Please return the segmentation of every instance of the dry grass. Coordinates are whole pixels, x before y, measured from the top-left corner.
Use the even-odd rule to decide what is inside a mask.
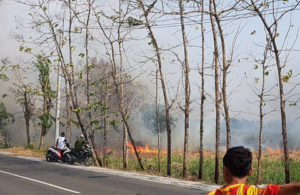
[[[25,147],[16,147],[12,148],[0,149],[0,152],[4,152],[8,154],[8,155],[15,156],[29,156],[41,158],[45,158],[45,151],[41,151],[36,149],[33,150],[24,148]]]

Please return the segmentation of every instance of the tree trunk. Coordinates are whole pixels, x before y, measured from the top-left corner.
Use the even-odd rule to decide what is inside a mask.
[[[68,89],[67,80],[65,80],[65,85],[66,101],[66,135],[67,141],[68,139],[70,144],[72,142],[71,137],[72,137],[71,134],[71,110],[70,101],[70,97]]]
[[[123,124],[123,148],[122,146],[123,152],[123,169],[127,169],[128,167],[128,136],[126,127],[124,123]]]
[[[98,156],[97,149],[94,139],[94,132],[93,130],[90,134],[90,137],[93,149],[97,162],[102,168],[103,165],[100,157]]]
[[[30,105],[31,107],[30,103],[31,104],[29,97],[28,98],[29,94],[27,92],[27,88],[28,87],[24,86],[24,115],[26,127],[26,134],[27,140],[27,144],[28,146],[31,140],[30,139],[30,121],[32,113],[31,110]]]
[[[45,136],[41,134],[40,141],[40,143],[39,150],[43,150],[43,149],[45,142]],[[44,131],[42,128],[42,133]]]
[[[137,151],[135,141],[132,136],[130,131],[128,123],[125,117],[126,116],[122,114],[123,121],[125,124],[126,129],[130,140],[135,152],[135,154],[137,158],[139,164],[142,171],[144,171],[144,167],[143,167],[141,159],[139,155],[139,152]]]
[[[124,126],[125,124],[125,128],[123,136],[123,157],[124,161],[123,162],[123,166],[124,168],[124,164],[127,160],[126,156],[127,154],[127,143],[125,143],[126,137],[126,133],[127,133],[134,149],[136,157],[140,166],[143,171],[144,169],[141,159],[137,150],[136,147],[135,141],[131,135],[130,128],[127,121],[128,116],[126,112],[125,113],[124,102],[123,91],[123,87],[122,86],[120,91],[116,76],[116,71],[114,71],[112,75],[116,89],[118,99],[119,107],[119,111],[121,115],[123,124]]]
[[[152,28],[149,21],[148,16],[150,10],[146,10],[144,3],[140,0],[137,0],[139,4],[143,10],[145,19],[145,24],[149,32],[149,36],[151,39],[151,41],[155,50],[157,61],[159,68],[160,77],[163,94],[165,106],[165,118],[166,122],[167,140],[167,175],[171,177],[171,132],[170,119],[169,108],[169,104],[167,96],[167,91],[165,83],[164,76],[162,68],[162,63],[161,58],[160,49],[157,44],[157,41],[152,30]],[[156,0],[155,0],[151,5],[155,6],[153,5],[158,1]]]
[[[92,124],[92,117],[90,99],[90,76],[89,57],[89,26],[91,11],[91,2],[92,1],[88,0],[88,13],[86,22],[85,26],[86,27],[85,42],[85,48],[86,72],[86,95],[87,101],[88,119],[89,123],[88,127],[90,132],[90,137],[92,146],[94,151],[94,155],[100,166],[102,166],[101,158],[98,157],[96,143],[95,145],[94,138],[94,130]]]
[[[67,119],[66,126],[66,137],[69,138],[69,142],[71,143],[71,123],[72,117],[70,101],[70,96],[69,90],[72,90],[69,86],[69,89],[68,91],[68,81],[68,80],[65,74],[68,73],[63,71],[64,72],[65,84],[66,102],[66,115]],[[72,58],[73,54],[72,49],[72,38],[71,34],[72,30],[72,20],[73,22],[72,12],[70,8],[69,9],[69,17],[68,36],[68,40],[69,58],[69,63],[71,67],[71,73],[74,73],[73,67],[73,62]],[[71,1],[72,0],[68,0],[68,3],[70,7]],[[69,79],[69,81],[70,83],[71,81]],[[71,79],[72,77],[69,78]]]
[[[203,177],[203,157],[204,159],[203,152],[203,142],[204,124],[203,126],[204,120],[204,103],[205,99],[204,90],[204,75],[205,57],[205,50],[204,43],[205,39],[204,35],[205,31],[204,26],[204,4],[203,0],[201,0],[201,27],[202,45],[202,54],[201,71],[200,76],[201,74],[201,95],[200,114],[200,143],[199,170],[198,178],[200,181]]]
[[[268,42],[265,48],[262,64],[262,81],[261,92],[259,95],[260,101],[259,105],[260,121],[259,140],[259,148],[258,155],[257,180],[257,184],[260,184],[261,182],[261,167],[262,151],[262,147],[263,137],[262,137],[264,121],[264,114],[263,110],[264,102],[265,83],[266,77],[266,71],[267,67],[266,65],[267,55],[270,45],[270,43]]]
[[[268,25],[266,20],[258,8],[253,0],[251,0],[251,2],[255,12],[257,13],[263,23],[266,30],[270,38],[273,49],[273,52],[275,56],[277,70],[278,78],[278,82],[280,99],[280,103],[281,119],[282,128],[283,144],[284,150],[285,170],[285,181],[286,183],[290,183],[290,167],[289,169],[290,162],[289,155],[288,142],[287,133],[286,122],[285,101],[283,85],[282,74],[282,69],[280,60],[279,51],[277,47],[276,37],[277,33],[277,26],[275,28],[275,32],[272,32],[271,28],[272,27]],[[273,24],[277,25],[277,21],[276,18]]]
[[[290,183],[290,170],[289,166],[290,162],[289,155],[288,142],[287,133],[286,122],[285,103],[284,93],[282,77],[282,69],[280,64],[279,53],[276,43],[275,38],[273,38],[272,41],[273,46],[276,60],[278,75],[279,88],[280,96],[280,101],[281,119],[282,127],[283,145],[284,149],[285,169],[285,181],[286,183]]]
[[[61,61],[63,66],[62,65],[63,74],[68,83],[69,87],[70,96],[75,114],[77,118],[79,126],[84,136],[86,143],[89,144],[88,133],[87,135],[87,130],[84,126],[83,117],[82,119],[81,113],[76,111],[81,109],[79,106],[78,102],[77,87],[75,83],[75,74],[74,67],[72,59],[72,47],[71,42],[72,44],[71,38],[72,20],[70,19],[69,23],[69,52],[70,61],[69,65],[65,63],[64,55],[61,48],[57,38],[56,32],[53,26],[55,25],[49,25],[53,39],[56,48],[57,54],[59,57]],[[72,17],[71,0],[68,0],[68,4],[65,0],[66,5],[69,7],[70,18]],[[94,160],[96,166],[99,166],[96,156],[95,152],[92,147],[93,160]],[[47,14],[45,12],[46,19],[50,22],[51,22],[51,20]],[[68,69],[70,67],[71,67],[71,71],[70,73]]]
[[[155,95],[156,93],[155,97],[156,113],[156,126],[158,138],[157,136],[158,153],[157,155],[158,159],[158,170],[159,174],[161,171],[161,164],[160,155],[161,151],[160,136],[160,129],[159,118],[159,114],[158,97],[158,70],[156,70],[156,86]]]
[[[46,121],[42,120],[42,127],[41,131],[40,144],[39,149],[42,150],[43,150],[43,149],[45,142],[45,137],[47,130],[47,128],[44,123]],[[43,114],[44,116],[50,111],[46,108],[48,108],[47,103],[47,99],[45,91],[46,88],[44,83],[42,83],[42,92],[44,93],[43,98]]]
[[[107,125],[106,118],[104,118],[104,123],[103,121],[104,126],[102,127],[104,127],[103,132],[103,152],[102,150],[103,154],[103,166],[107,166],[106,160],[107,150]]]
[[[214,55],[215,79],[215,98],[216,126],[216,142],[215,161],[215,169],[214,180],[217,185],[219,182],[219,164],[220,146],[220,104],[219,85],[219,72],[218,74],[219,68],[219,56],[218,49],[217,34],[215,26],[215,22],[213,16],[215,14],[216,14],[213,10],[213,0],[210,0],[209,7],[210,13],[210,17],[213,35],[214,43]]]
[[[226,147],[227,151],[230,148],[231,144],[231,137],[230,120],[229,109],[227,99],[227,77],[228,69],[230,64],[227,61],[226,56],[226,52],[225,39],[223,34],[223,30],[221,24],[221,20],[220,22],[219,16],[217,12],[217,8],[215,0],[213,0],[214,10],[214,15],[218,28],[219,32],[219,36],[221,41],[222,52],[223,74],[222,91],[224,111],[225,113],[226,133],[227,142]]]
[[[187,175],[188,165],[187,163],[188,159],[188,149],[189,129],[189,113],[190,97],[190,93],[189,74],[190,70],[189,65],[188,55],[187,40],[185,29],[184,18],[184,6],[182,0],[179,1],[180,15],[181,27],[183,43],[184,51],[184,67],[185,87],[185,109],[184,107],[185,123],[184,142],[184,148],[183,167],[183,178],[187,179]]]
[[[27,145],[29,145],[30,141],[31,143],[30,136],[30,121],[27,120],[25,121],[26,125],[26,131],[27,141]]]
[[[61,82],[60,83],[61,78],[60,77],[60,72],[61,66],[58,62],[57,71],[58,71],[57,74],[57,82],[56,87],[57,91],[56,104],[55,123],[55,137],[54,144],[56,144],[56,141],[59,136],[60,119],[60,108],[61,96],[61,92],[60,88]]]
[[[103,115],[103,165],[106,166],[107,166],[106,160],[107,150],[107,134],[108,128],[107,130],[108,126],[107,122],[108,120],[108,114],[106,109],[105,108]],[[104,105],[105,107],[108,106],[108,91],[105,91]],[[106,85],[106,90],[108,90],[108,83],[109,82],[105,81]]]

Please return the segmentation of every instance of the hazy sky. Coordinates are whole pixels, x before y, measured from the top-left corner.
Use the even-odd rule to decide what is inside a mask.
[[[232,40],[233,36],[236,31],[236,27],[240,25],[242,30],[238,38],[236,46],[234,63],[230,71],[230,75],[228,79],[230,91],[236,89],[229,101],[232,111],[232,117],[239,117],[254,120],[259,118],[251,113],[258,113],[258,107],[253,102],[258,99],[253,93],[250,86],[253,86],[255,77],[259,77],[259,72],[254,70],[255,62],[251,59],[251,55],[261,56],[263,50],[256,45],[263,43],[265,33],[261,23],[257,18],[253,19],[248,19],[242,22],[236,21],[226,25],[225,32],[228,39]],[[14,40],[15,35],[22,35],[23,29],[18,28],[15,21],[23,17],[28,17],[28,12],[13,3],[7,3],[2,1],[0,8],[0,59],[8,56],[13,61],[21,55],[18,51],[20,44]],[[191,75],[191,80],[193,87],[192,93],[194,102],[192,107],[193,111],[192,118],[198,117],[198,113],[199,105],[197,104],[199,92],[195,84],[200,84],[200,78],[196,70],[200,62],[201,49],[198,47],[193,47],[189,49],[190,53],[190,59],[191,65],[194,70]],[[154,31],[158,37],[158,42],[162,47],[167,48],[176,45],[181,41],[181,35],[179,29],[175,27],[168,27],[164,28],[155,28]],[[168,79],[169,86],[174,86],[179,81],[180,75],[180,65],[171,62],[174,57],[171,53],[167,53],[163,55],[166,59],[164,68],[168,71]],[[291,31],[291,35],[289,39],[290,46],[295,37],[300,25],[298,21],[300,17],[299,9],[291,17],[287,15],[279,31],[283,37],[285,31],[289,25],[290,20],[294,26]],[[298,39],[294,47],[295,51],[291,52],[288,61],[289,67],[284,70],[285,74],[289,69],[293,69],[293,75],[300,73],[300,40]],[[153,49],[147,44],[150,40],[146,40],[129,46],[131,53],[128,54],[129,58],[142,54],[143,51]],[[187,30],[190,45],[200,45],[200,36],[199,25],[188,25]],[[300,124],[300,120],[295,120],[296,117],[300,117],[299,109],[287,106],[287,115],[292,124]],[[206,40],[207,52],[207,64],[212,63],[211,55],[212,47],[212,42],[211,37]],[[268,80],[268,86],[273,86],[277,81],[276,71],[271,71]],[[206,86],[208,91],[213,92],[214,86],[213,87],[212,77],[208,76]],[[214,116],[212,101],[207,107],[207,115]],[[279,108],[279,102],[268,103],[268,109],[275,108]],[[146,79],[141,79],[141,82],[147,82],[148,79],[154,81],[152,76],[148,75],[141,76]],[[296,83],[300,83],[300,75],[292,79],[291,82]],[[146,36],[146,31],[140,31],[135,34],[138,36]],[[210,27],[207,23],[207,36],[210,35]],[[208,69],[206,74],[213,75],[213,70]],[[279,118],[278,112],[275,116],[270,116],[270,119]],[[255,29],[256,34],[252,35],[249,34]],[[295,93],[300,93],[299,88],[296,88]],[[232,48],[228,43],[228,51]],[[183,53],[180,48],[176,51]],[[239,115],[239,111],[245,112]],[[291,87],[288,83],[287,88]],[[241,59],[240,63],[237,59]],[[243,59],[248,58],[248,61]]]

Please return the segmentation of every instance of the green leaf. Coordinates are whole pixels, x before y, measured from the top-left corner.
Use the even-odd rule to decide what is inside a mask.
[[[82,81],[83,77],[83,73],[81,72],[80,71],[79,80]]]
[[[259,82],[259,78],[255,78],[255,82],[258,83]]]
[[[268,76],[269,76],[269,71],[265,72],[265,75]]]
[[[292,76],[293,71],[292,70],[288,70],[290,71],[285,75],[282,77],[283,82],[287,83],[288,81],[289,83],[289,80]]]
[[[276,38],[279,37],[279,33],[276,33],[275,36]]]
[[[0,74],[0,80],[7,81],[10,79],[4,74]]]
[[[80,32],[80,28],[76,27],[75,26],[74,32],[76,33]]]
[[[78,108],[74,110],[75,113],[80,114],[82,113],[82,109]]]
[[[258,69],[258,65],[255,65],[254,68],[254,70],[257,70]]]
[[[47,11],[47,7],[43,7],[43,10],[46,11]]]
[[[93,87],[97,86],[97,82],[92,82],[91,85]]]
[[[256,34],[256,30],[255,30],[251,32],[250,35],[252,35]]]
[[[74,46],[72,46],[71,49],[73,51],[75,51],[76,47]]]
[[[88,68],[89,70],[95,68],[96,67],[95,64],[92,64],[88,66]]]
[[[26,86],[26,92],[31,92],[32,90],[32,88],[28,86]]]
[[[25,51],[27,53],[31,53],[31,48],[26,48]]]
[[[6,70],[6,66],[4,65],[2,65],[0,71]]]
[[[83,58],[85,55],[84,53],[80,53],[79,56]]]
[[[100,124],[99,123],[99,121],[97,120],[92,120],[91,122],[91,126],[96,125]]]
[[[17,64],[15,65],[13,65],[12,68],[15,69],[19,69],[21,67]]]
[[[109,125],[113,127],[116,127],[118,123],[118,121],[117,120],[113,120],[109,122]]]
[[[24,50],[24,46],[20,46],[19,51],[23,51]]]
[[[283,82],[287,83],[289,80],[289,76],[286,75],[282,77]]]

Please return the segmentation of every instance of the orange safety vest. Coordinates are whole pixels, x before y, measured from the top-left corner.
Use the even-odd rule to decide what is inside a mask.
[[[206,195],[278,195],[279,187],[278,185],[269,184],[266,188],[260,188],[253,185],[249,186],[244,184],[233,184],[235,185],[226,186],[211,192]]]

